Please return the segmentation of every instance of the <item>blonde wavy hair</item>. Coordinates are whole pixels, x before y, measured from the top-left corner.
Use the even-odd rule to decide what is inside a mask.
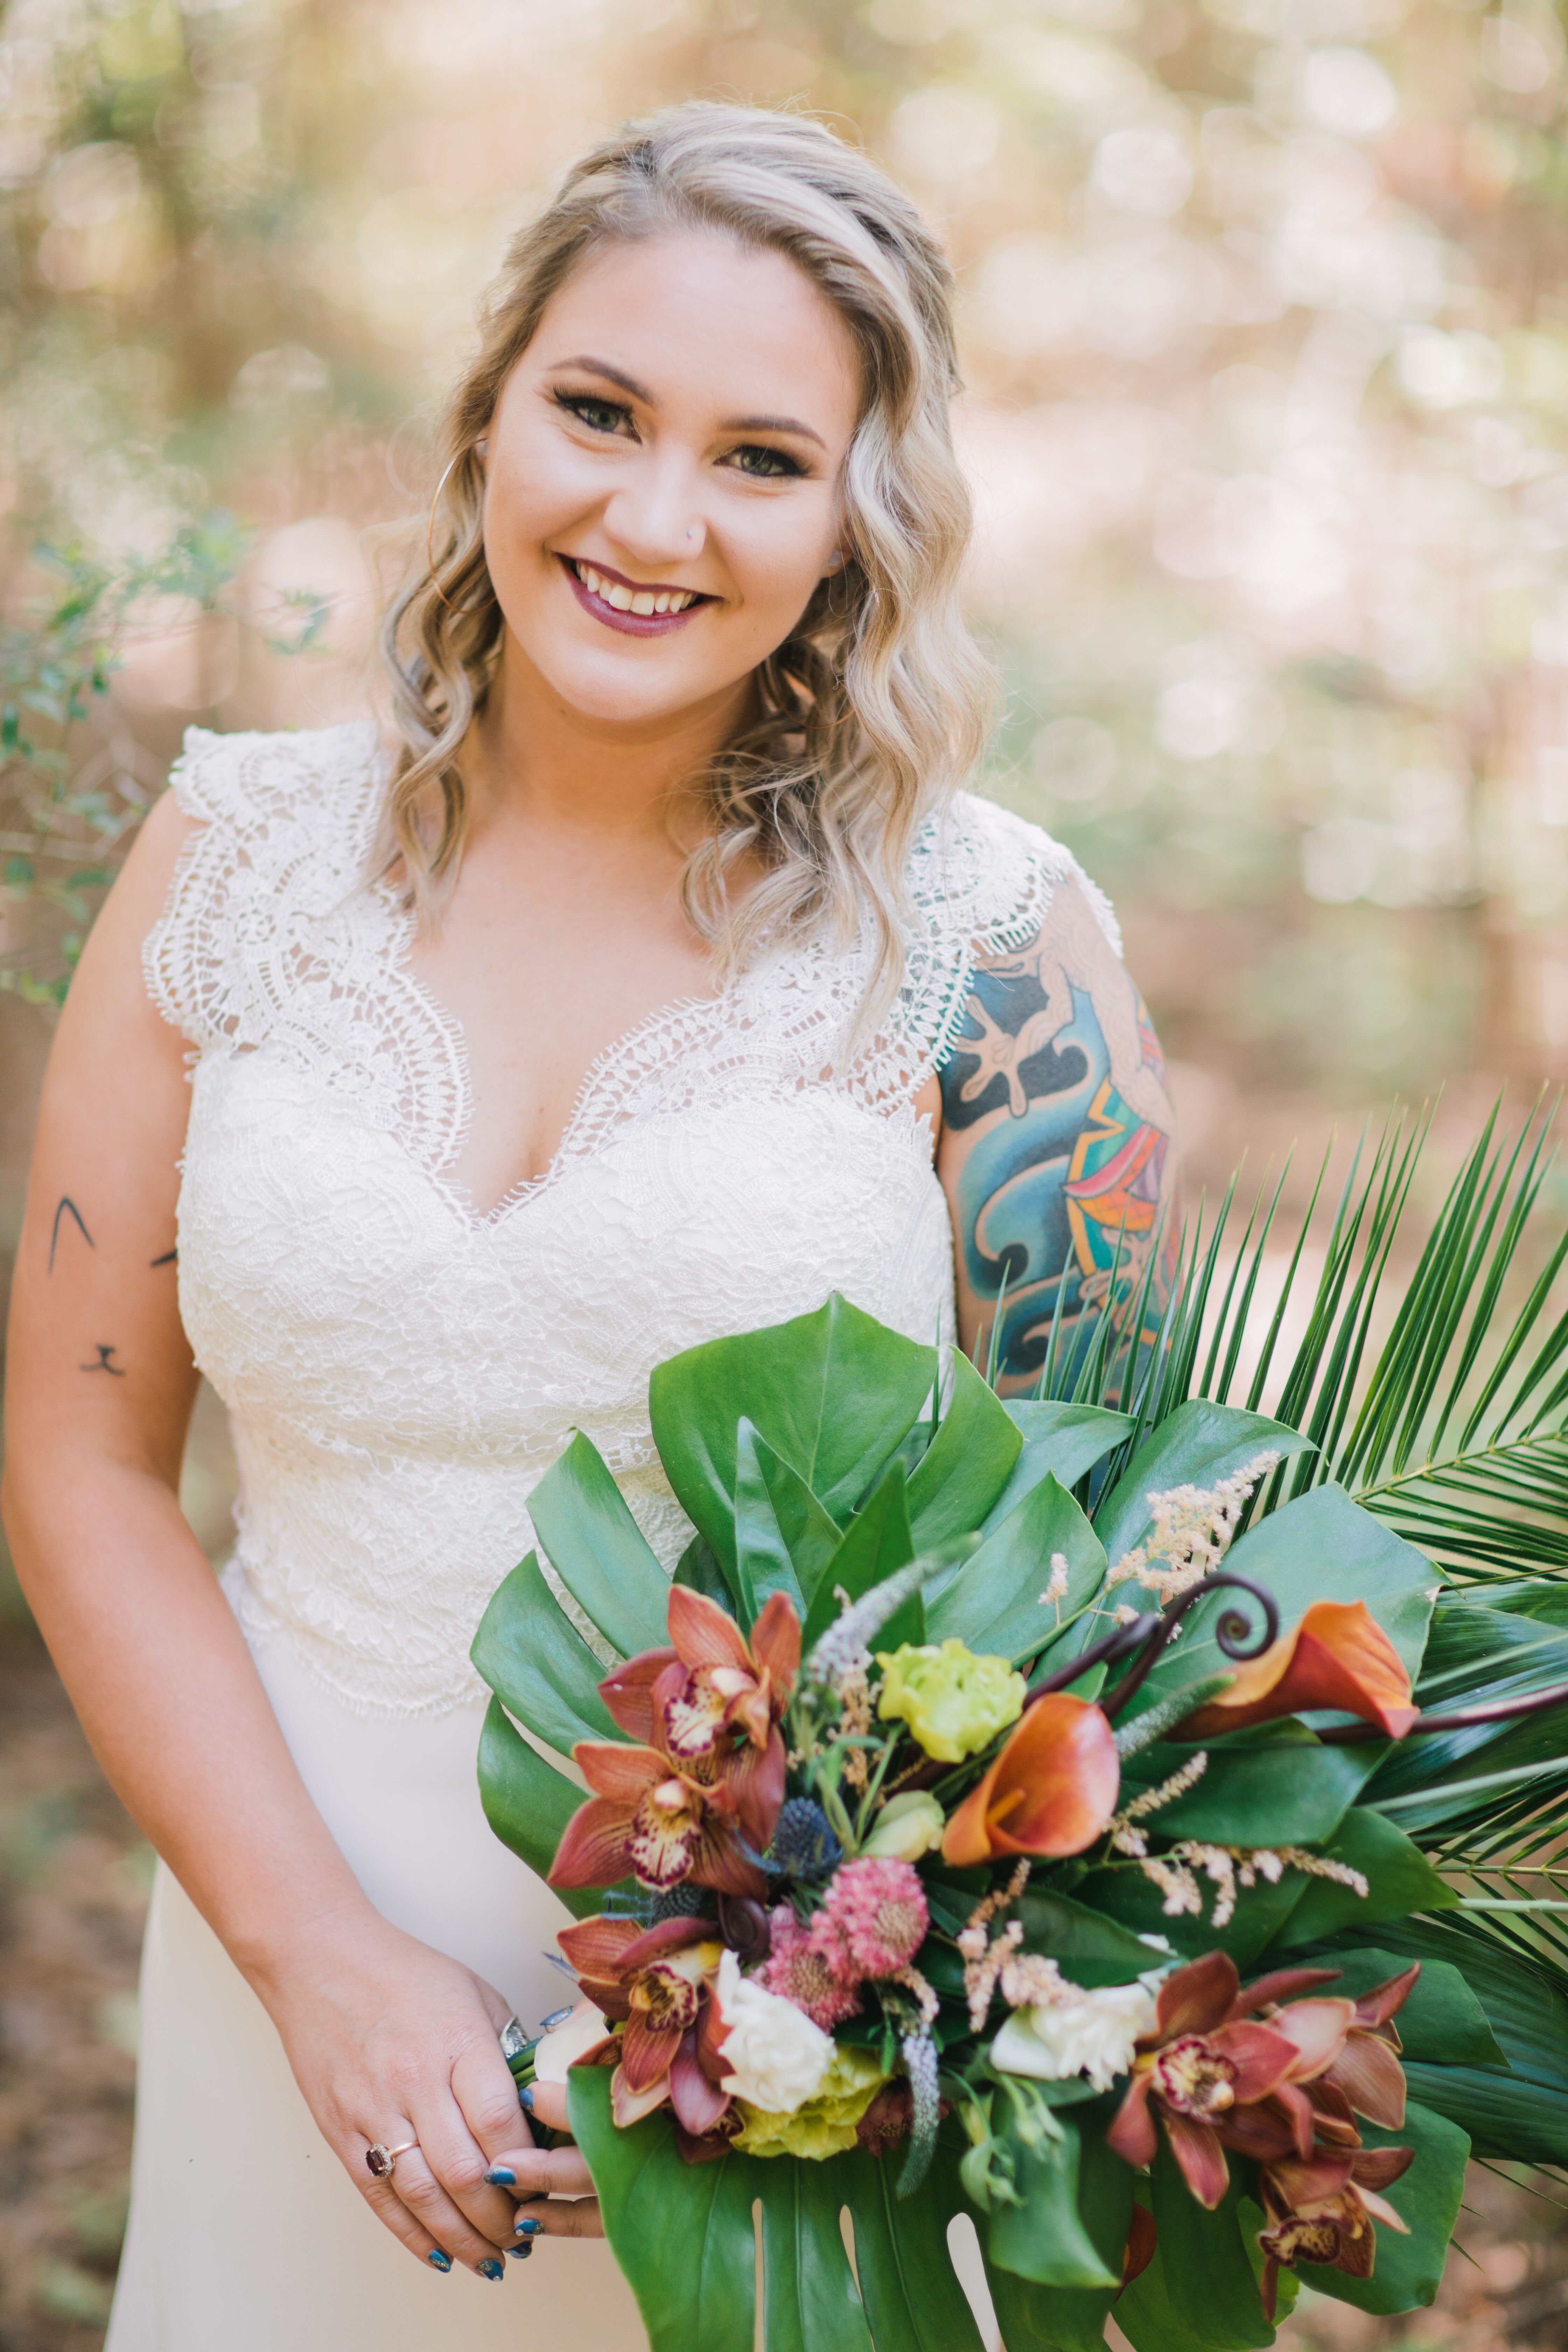
[[[433,919],[461,856],[468,815],[458,751],[487,691],[504,634],[483,548],[483,471],[474,446],[486,435],[501,389],[557,288],[605,245],[699,229],[784,254],[832,303],[854,337],[862,399],[842,478],[845,564],[818,587],[791,634],[755,672],[754,716],[702,777],[713,824],[683,871],[682,907],[727,979],[764,940],[829,928],[847,942],[869,910],[878,949],[862,1017],[876,1019],[902,978],[906,859],[919,828],[970,775],[983,750],[994,678],[960,616],[957,582],[971,528],[971,502],[954,455],[948,408],[957,383],[949,266],[908,198],[869,159],[808,118],[740,106],[689,102],[632,124],[581,159],[546,210],[517,236],[482,310],[480,351],[447,401],[437,452],[446,468],[420,569],[388,609],[382,638],[401,745],[374,861],[382,876],[396,871],[422,921]],[[742,895],[729,887],[742,859],[763,874]]]

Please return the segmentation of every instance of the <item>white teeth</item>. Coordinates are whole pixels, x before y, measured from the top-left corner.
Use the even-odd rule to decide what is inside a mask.
[[[631,612],[639,615],[682,613],[697,601],[697,592],[635,591],[623,583],[603,578],[592,565],[573,558],[573,569],[588,591],[618,610]]]

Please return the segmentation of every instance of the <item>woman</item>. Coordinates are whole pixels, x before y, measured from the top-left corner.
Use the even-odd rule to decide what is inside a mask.
[[[907,201],[861,156],[797,117],[690,106],[637,127],[589,157],[512,249],[445,426],[451,460],[431,512],[429,560],[386,625],[398,743],[386,758],[370,725],[273,737],[194,735],[83,954],[51,1064],[16,1282],[6,1519],[32,1601],[106,1769],[163,1858],[148,1931],[134,2199],[110,2352],[333,2352],[643,2340],[630,2296],[604,2248],[550,2249],[496,2305],[445,2280],[453,2265],[497,2284],[502,2250],[598,2227],[576,2151],[533,2148],[497,2038],[513,2008],[530,2026],[559,2002],[556,1899],[488,1833],[474,1787],[481,1696],[467,1649],[489,1592],[531,1543],[527,1496],[575,1425],[592,1435],[668,1566],[689,1535],[651,1449],[646,1388],[654,1363],[694,1341],[813,1309],[832,1288],[915,1336],[975,1337],[1005,1286],[1002,1370],[1026,1387],[1063,1282],[1068,1324],[1103,1292],[1115,1249],[1146,1252],[1174,1161],[1161,1060],[1104,909],[1066,855],[1031,827],[959,793],[979,751],[985,673],[955,614],[968,507],[950,442],[950,275]],[[177,1473],[199,1364],[231,1407],[243,1478],[238,1545],[220,1591],[177,1508]]]

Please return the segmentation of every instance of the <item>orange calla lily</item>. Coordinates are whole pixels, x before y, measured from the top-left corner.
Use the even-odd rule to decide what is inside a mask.
[[[1311,1603],[1293,1631],[1274,1643],[1260,1657],[1239,1667],[1228,1690],[1184,1719],[1176,1735],[1184,1739],[1202,1739],[1294,1713],[1320,1709],[1336,1709],[1375,1724],[1393,1738],[1401,1738],[1417,1717],[1409,1678],[1393,1643],[1362,1601],[1345,1604],[1325,1601]]]
[[[1114,1736],[1104,1714],[1093,1705],[1059,1692],[1047,1695],[1030,1706],[989,1769],[948,1822],[942,1849],[945,1861],[962,1867],[1005,1856],[1064,1857],[1080,1853],[1103,1830],[1114,1811],[1121,1779]]]

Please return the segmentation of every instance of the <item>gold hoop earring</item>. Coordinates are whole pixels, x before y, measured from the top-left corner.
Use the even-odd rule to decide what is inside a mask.
[[[453,605],[443,591],[437,577],[433,546],[434,525],[437,507],[442,493],[455,468],[471,452],[468,448],[458,451],[448,463],[438,481],[432,499],[427,523],[427,567],[431,586],[445,607],[457,617],[468,616],[482,607],[459,607]]]

